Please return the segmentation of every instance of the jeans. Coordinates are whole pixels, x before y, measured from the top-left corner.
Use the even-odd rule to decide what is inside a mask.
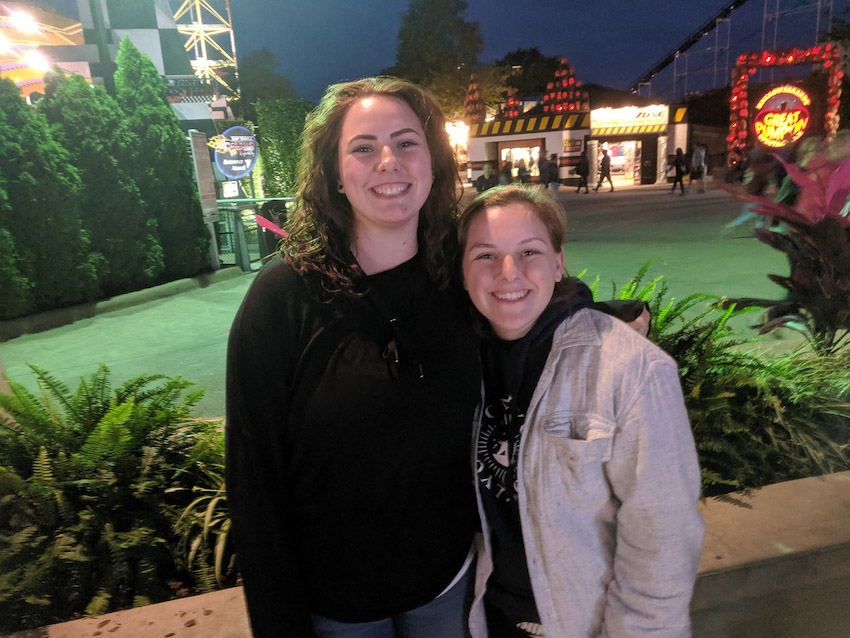
[[[465,638],[469,637],[468,621],[473,595],[475,568],[474,562],[467,570],[466,574],[447,592],[421,607],[378,621],[359,623],[346,623],[315,615],[310,615],[317,638]]]

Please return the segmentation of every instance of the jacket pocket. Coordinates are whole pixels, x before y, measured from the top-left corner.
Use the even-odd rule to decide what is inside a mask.
[[[543,428],[552,444],[558,449],[558,454],[562,461],[571,465],[581,465],[587,463],[601,464],[611,460],[615,425],[595,414],[574,412],[554,414],[543,424]]]

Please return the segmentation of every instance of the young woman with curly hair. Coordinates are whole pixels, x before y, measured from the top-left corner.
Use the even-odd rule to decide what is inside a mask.
[[[252,628],[255,636],[459,637],[467,635],[473,540],[478,526],[469,451],[473,413],[480,396],[480,367],[465,294],[452,280],[456,253],[455,213],[459,196],[457,169],[438,106],[417,86],[392,78],[372,78],[331,86],[305,125],[297,182],[296,210],[289,216],[281,252],[258,273],[235,319],[229,341],[226,433],[228,502]]]

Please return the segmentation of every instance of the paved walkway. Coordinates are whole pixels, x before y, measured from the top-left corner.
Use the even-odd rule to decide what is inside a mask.
[[[720,234],[723,225],[738,215],[741,205],[725,192],[715,188],[704,194],[669,195],[666,186],[623,187],[613,191],[577,195],[573,189],[562,188],[559,195],[568,213],[567,268],[572,275],[586,269],[586,282],[600,274],[600,296],[610,296],[612,280],[621,285],[649,258],[664,259],[653,264],[650,276],[663,274],[672,294],[679,298],[698,291],[718,295],[779,297],[782,290],[768,280],[767,273],[787,274],[785,257],[749,236],[747,228],[730,235]],[[25,334],[0,344],[0,360],[10,378],[34,389],[34,378],[26,363],[31,363],[47,370],[66,383],[75,386],[80,376],[89,376],[101,362],[110,367],[117,382],[145,373],[180,375],[208,389],[195,414],[212,418],[224,414],[224,364],[228,331],[234,315],[253,277],[232,268],[218,272],[209,285],[192,281],[178,282],[84,307],[73,323],[35,334]]]

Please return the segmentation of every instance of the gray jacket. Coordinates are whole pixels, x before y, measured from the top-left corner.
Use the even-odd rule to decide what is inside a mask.
[[[547,638],[625,637],[630,636],[681,637],[690,635],[689,603],[700,559],[704,525],[697,509],[701,476],[674,360],[619,320],[587,308],[567,319],[555,332],[551,351],[528,408],[520,444],[518,497],[525,548],[534,596]],[[475,638],[486,636],[482,598],[485,583],[491,569],[489,532],[478,493],[484,536],[484,551],[479,554],[476,594],[469,625]],[[481,422],[476,419],[475,444]]]

